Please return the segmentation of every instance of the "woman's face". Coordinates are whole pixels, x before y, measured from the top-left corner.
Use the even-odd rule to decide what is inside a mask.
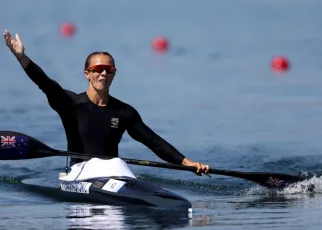
[[[112,82],[115,75],[115,69],[113,61],[108,55],[100,54],[98,54],[90,58],[90,64],[88,68],[84,72],[86,77],[89,81],[92,87],[97,91],[109,91],[109,88]]]

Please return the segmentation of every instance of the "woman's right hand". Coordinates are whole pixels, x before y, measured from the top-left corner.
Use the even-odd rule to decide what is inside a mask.
[[[10,49],[13,54],[19,59],[23,57],[24,55],[24,47],[22,43],[18,34],[16,34],[16,39],[13,38],[10,33],[6,30],[3,33],[3,35],[5,39],[6,44]]]

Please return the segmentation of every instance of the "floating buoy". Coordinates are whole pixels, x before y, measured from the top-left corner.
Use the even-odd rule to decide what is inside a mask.
[[[73,23],[69,23],[70,22],[66,23],[63,23],[60,27],[60,34],[65,37],[70,37],[74,35],[76,31],[76,28],[74,24]]]
[[[155,51],[160,52],[165,52],[167,51],[169,47],[169,43],[167,39],[165,37],[161,36],[160,36],[156,38],[155,38],[152,43],[152,46]]]
[[[285,71],[289,70],[289,62],[286,57],[280,56],[278,56],[274,58],[273,59],[271,63],[271,67],[273,71],[281,72],[285,72]]]

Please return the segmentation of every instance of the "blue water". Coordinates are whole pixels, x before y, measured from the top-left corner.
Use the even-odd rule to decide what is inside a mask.
[[[83,65],[88,54],[97,50],[105,50],[111,52],[115,58],[118,71],[110,93],[135,107],[149,126],[191,159],[207,163],[216,168],[245,171],[272,171],[297,174],[319,174],[310,181],[316,185],[315,194],[309,194],[297,189],[283,191],[277,194],[239,179],[213,175],[211,179],[186,172],[135,166],[129,166],[139,178],[150,181],[180,193],[193,203],[193,215],[161,212],[151,213],[119,207],[63,203],[32,193],[24,188],[21,179],[56,175],[64,169],[65,157],[56,157],[24,161],[0,161],[0,229],[126,229],[143,228],[156,229],[189,228],[216,229],[321,229],[322,181],[318,178],[322,171],[321,119],[322,115],[322,62],[321,1],[315,0],[301,1],[294,0],[228,1],[152,1],[142,0],[133,2],[115,1],[31,1],[14,0],[3,2],[0,17],[1,30],[8,29],[12,34],[19,33],[28,55],[65,88],[77,92],[85,91],[88,83],[83,74]],[[0,48],[1,59],[0,68],[0,130],[12,130],[26,133],[57,149],[66,149],[65,134],[58,115],[50,109],[45,96],[29,79],[3,42]],[[120,145],[120,157],[161,161],[145,147],[134,141],[126,133]],[[282,74],[273,73],[270,68],[270,60],[276,55],[284,55],[289,59],[291,67],[289,72]],[[169,38],[170,50],[164,54],[155,53],[151,48],[151,40],[160,34]],[[59,33],[60,24],[67,21],[75,22],[77,29],[75,36],[68,38],[61,37]]]

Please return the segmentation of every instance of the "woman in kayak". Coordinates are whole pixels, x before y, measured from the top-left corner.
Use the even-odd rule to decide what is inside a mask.
[[[121,140],[123,134],[126,130],[131,137],[146,146],[162,159],[170,163],[196,167],[196,175],[208,174],[209,166],[201,163],[192,161],[184,156],[180,152],[154,132],[143,122],[138,112],[131,106],[111,96],[108,92],[116,72],[115,63],[113,57],[107,52],[95,52],[89,55],[85,62],[84,73],[89,83],[87,91],[79,94],[73,92],[62,88],[57,82],[49,78],[44,71],[27,56],[24,52],[24,46],[17,33],[15,40],[6,29],[3,34],[5,39],[6,44],[17,59],[30,79],[44,92],[52,109],[56,111],[60,117],[65,130],[68,147],[68,151],[77,152],[102,156],[118,157],[118,145]],[[82,159],[76,158],[71,158],[70,165],[84,161]]]

